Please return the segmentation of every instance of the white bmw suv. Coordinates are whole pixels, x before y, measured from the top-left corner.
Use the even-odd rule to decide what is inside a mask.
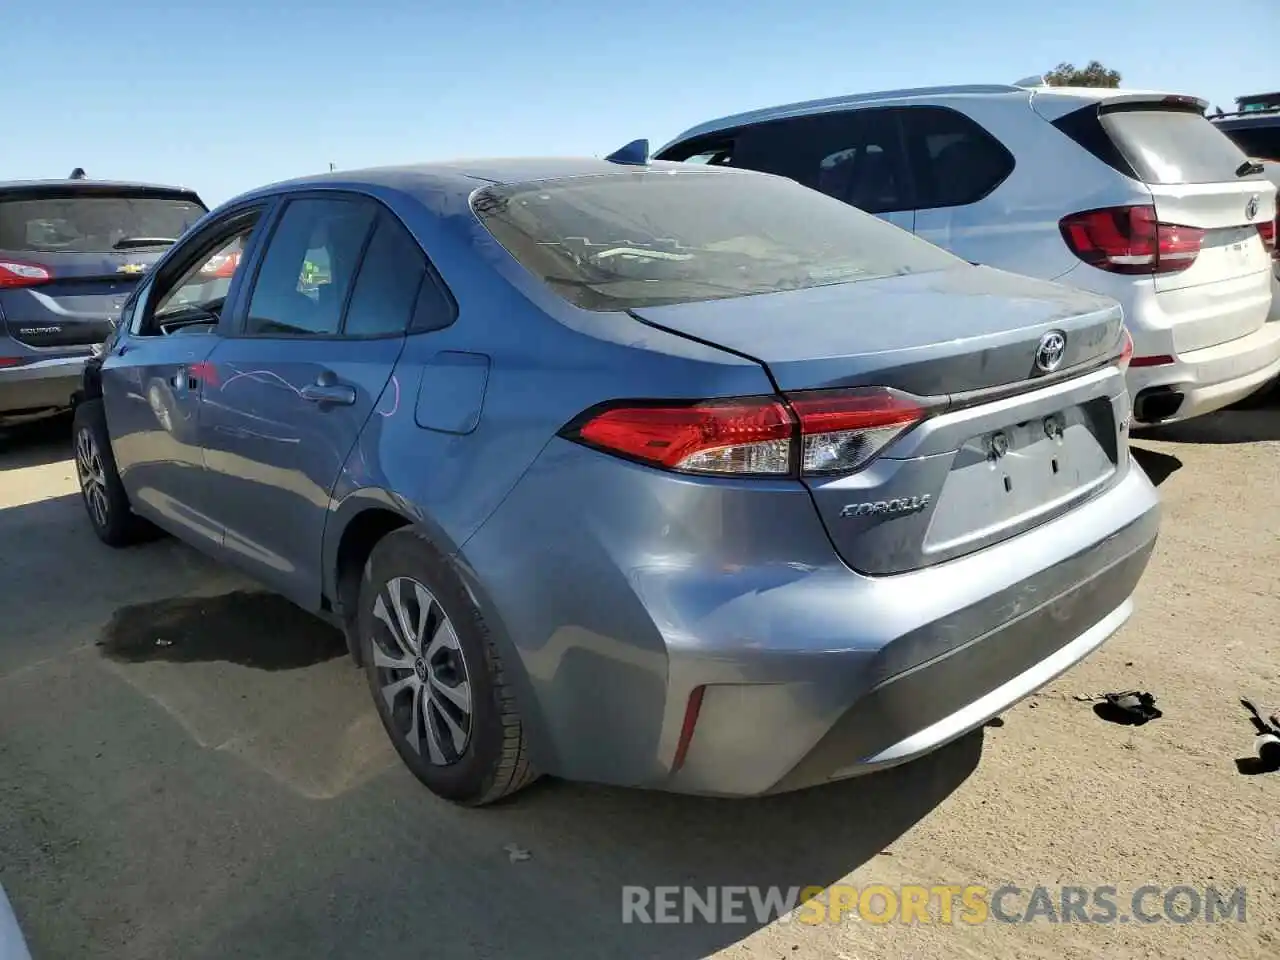
[[[1276,188],[1234,143],[1204,117],[1205,101],[1190,97],[1140,91],[1051,87],[1021,83],[904,90],[805,102],[727,117],[691,128],[656,153],[655,158],[742,167],[784,175],[882,217],[976,263],[1059,282],[1111,296],[1121,302],[1135,347],[1129,375],[1135,420],[1141,423],[1175,422],[1214,410],[1244,398],[1280,374],[1280,322],[1267,322],[1271,304],[1271,259],[1276,239]]]

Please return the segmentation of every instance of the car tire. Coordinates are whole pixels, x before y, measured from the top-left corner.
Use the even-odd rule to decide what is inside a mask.
[[[83,501],[94,532],[102,542],[113,547],[122,547],[157,538],[159,529],[133,512],[116,467],[101,400],[88,400],[77,405],[73,417],[72,429],[74,458]]]
[[[523,725],[499,655],[484,619],[452,566],[415,529],[403,528],[387,535],[374,547],[362,575],[358,613],[358,626],[366,675],[379,717],[399,756],[414,775],[437,796],[466,806],[490,804],[531,784],[538,776],[530,761]]]

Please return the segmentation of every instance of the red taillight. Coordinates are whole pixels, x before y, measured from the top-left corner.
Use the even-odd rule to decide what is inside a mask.
[[[1280,221],[1280,216],[1275,220],[1259,223],[1257,228],[1265,249],[1273,259],[1280,260],[1280,253],[1277,249],[1277,225]]]
[[[671,470],[696,474],[773,477],[846,473],[860,468],[876,456],[889,442],[928,415],[925,402],[886,387],[796,392],[782,397],[758,397],[690,402],[616,402],[592,409],[565,428],[561,435],[603,451]]]
[[[1069,215],[1060,221],[1060,230],[1069,248],[1086,263],[1107,271],[1127,275],[1165,274],[1185,270],[1193,264],[1201,248],[1205,232],[1199,228],[1159,222],[1153,205],[1140,205],[1097,209]]]
[[[0,260],[0,289],[6,288],[27,287],[46,283],[52,278],[49,270],[44,267],[18,261]]]
[[[1134,345],[1132,337],[1128,330],[1124,328],[1123,333],[1123,342],[1121,352],[1118,359],[1118,364],[1122,371],[1127,371],[1132,361],[1134,350]]]
[[[894,438],[926,416],[926,406],[914,398],[886,388],[865,388],[858,390],[814,391],[790,395],[788,399],[798,419],[802,444],[801,468],[805,476],[848,472],[864,465]]]
[[[12,367],[20,365],[26,362],[25,358],[13,357],[0,357],[0,368],[7,367]]]
[[[202,276],[209,278],[228,279],[232,277],[239,265],[240,254],[237,250],[233,252],[215,255],[202,267],[200,272]]]

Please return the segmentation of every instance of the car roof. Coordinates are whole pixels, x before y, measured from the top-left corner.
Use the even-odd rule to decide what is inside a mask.
[[[659,153],[680,142],[750,124],[799,116],[873,106],[883,106],[949,98],[1006,96],[1045,97],[1083,104],[1117,99],[1156,100],[1180,95],[1156,90],[1011,85],[1007,84],[972,84],[910,88],[854,94],[791,103],[729,115],[699,124],[684,131],[660,149]]]
[[[152,194],[171,197],[181,195],[199,200],[199,196],[193,188],[137,181],[96,180],[78,179],[0,180],[0,196],[7,194],[39,195],[44,193],[61,195],[81,193],[86,195],[107,194],[126,192],[137,194]]]
[[[369,168],[312,175],[266,185],[243,194],[231,202],[236,203],[258,197],[315,188],[350,189],[383,188],[413,195],[425,191],[443,191],[465,195],[486,184],[507,184],[633,173],[639,170],[668,170],[683,173],[745,173],[662,161],[650,161],[643,165],[634,165],[587,157],[513,157],[480,159]]]

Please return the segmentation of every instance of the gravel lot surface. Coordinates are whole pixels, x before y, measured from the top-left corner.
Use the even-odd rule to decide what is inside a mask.
[[[993,958],[1280,957],[1280,775],[1251,769],[1252,733],[1237,699],[1246,694],[1280,707],[1280,403],[1229,411],[1133,441],[1165,500],[1164,530],[1132,620],[1100,652],[992,726],[924,760],[874,777],[758,802],[723,802],[546,782],[496,809],[465,812],[434,800],[401,768],[378,725],[367,690],[330,629],[171,539],[116,553],[98,545],[81,513],[64,423],[9,439],[0,454],[0,875],[37,958],[118,958],[577,957]],[[1246,922],[890,924],[621,924],[622,885],[825,885],[841,883],[1044,887],[1113,885],[1122,914],[1138,886],[1246,888]],[[1074,696],[1133,688],[1153,691],[1165,716],[1140,728],[1108,724]],[[1024,896],[1007,901],[1006,913],[1026,909]]]

